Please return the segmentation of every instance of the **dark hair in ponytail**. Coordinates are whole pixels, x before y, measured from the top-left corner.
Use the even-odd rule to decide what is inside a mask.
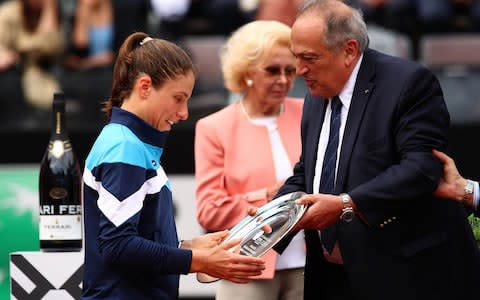
[[[113,73],[113,82],[111,96],[104,104],[102,111],[106,113],[108,121],[111,118],[112,108],[121,106],[125,98],[129,97],[133,89],[136,80],[142,73],[151,76],[153,88],[161,88],[166,81],[173,80],[180,75],[185,75],[191,72],[196,73],[194,65],[190,57],[183,49],[171,42],[161,39],[151,38],[145,33],[139,31],[128,36],[119,50],[115,63]]]

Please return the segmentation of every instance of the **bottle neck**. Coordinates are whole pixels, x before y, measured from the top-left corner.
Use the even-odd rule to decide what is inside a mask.
[[[51,138],[52,140],[61,139],[67,139],[68,137],[66,125],[66,119],[65,108],[64,104],[60,105],[55,105],[53,108],[52,125],[51,134]]]

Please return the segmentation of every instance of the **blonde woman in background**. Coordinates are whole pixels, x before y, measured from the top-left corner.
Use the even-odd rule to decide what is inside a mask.
[[[303,99],[295,99],[287,97],[295,78],[295,59],[290,50],[290,27],[280,22],[262,20],[245,24],[232,34],[222,49],[221,60],[225,86],[230,92],[240,94],[239,99],[221,110],[199,120],[196,125],[195,140],[195,167],[197,218],[200,224],[209,232],[231,228],[247,216],[248,207],[261,207],[273,199],[284,180],[292,174],[293,165],[300,155],[300,122],[303,105]],[[266,269],[259,278],[243,286],[222,280],[219,284],[216,296],[216,300],[253,299],[271,300],[282,299],[303,300],[303,269],[305,262],[305,249],[303,232],[299,232],[281,256],[271,250],[263,256],[266,262]]]

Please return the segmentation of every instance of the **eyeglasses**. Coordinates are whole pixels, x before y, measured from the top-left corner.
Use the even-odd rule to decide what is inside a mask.
[[[275,65],[273,66],[268,66],[263,69],[267,74],[267,75],[271,77],[275,77],[283,75],[289,79],[290,79],[296,76],[296,68],[293,66],[287,66],[283,68],[281,66]]]

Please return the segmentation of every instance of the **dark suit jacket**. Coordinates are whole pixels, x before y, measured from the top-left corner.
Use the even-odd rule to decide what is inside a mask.
[[[431,152],[432,148],[441,149],[446,148],[449,125],[449,116],[439,83],[431,72],[418,63],[385,55],[370,49],[365,52],[356,82],[349,111],[339,158],[335,194],[349,193],[364,218],[364,222],[357,217],[351,223],[336,222],[336,226],[339,243],[352,292],[356,299],[380,300],[409,299],[473,299],[474,283],[480,269],[480,255],[467,220],[464,207],[455,201],[442,201],[431,196],[443,171],[441,165]],[[318,142],[327,100],[307,94],[305,101],[302,120],[302,153],[293,174],[279,191],[279,195],[299,190],[312,194]],[[317,299],[322,286],[322,271],[317,258],[323,254],[318,245],[307,242],[306,285],[305,299]]]

